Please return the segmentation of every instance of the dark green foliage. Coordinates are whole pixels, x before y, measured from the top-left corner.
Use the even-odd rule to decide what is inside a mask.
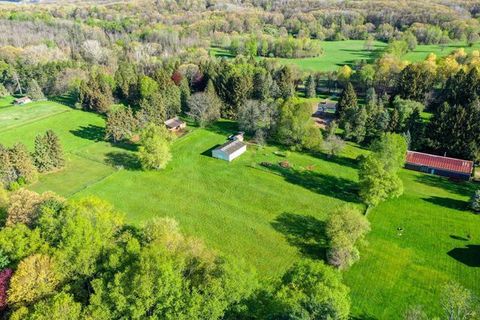
[[[110,140],[114,142],[118,142],[123,140],[130,139],[137,130],[139,125],[138,119],[134,115],[132,109],[127,107],[128,108],[120,108],[112,112],[112,111],[107,114],[106,129],[105,139]]]
[[[425,125],[418,109],[415,109],[412,113],[407,120],[405,129],[410,135],[410,141],[409,150],[420,150],[424,146],[425,132]]]
[[[293,96],[295,90],[294,85],[294,78],[293,73],[290,66],[284,66],[277,72],[274,79],[276,83],[278,86],[280,92],[283,99],[287,99]]]
[[[477,160],[480,156],[479,152],[480,140],[480,103],[476,99],[474,102],[466,106],[459,105],[451,106],[446,103],[438,107],[430,121],[427,131],[427,136],[431,147],[441,154],[447,153],[450,156],[466,159]]]
[[[305,96],[308,98],[312,98],[316,96],[316,84],[313,75],[309,75],[305,84]]]
[[[37,135],[35,139],[35,148],[32,157],[34,163],[39,172],[46,172],[61,168],[63,167],[65,162],[64,158],[63,149],[60,143],[58,136],[52,130],[48,130],[44,135]]]
[[[336,111],[336,115],[340,120],[341,123],[345,117],[346,113],[350,110],[355,109],[357,106],[357,96],[354,89],[352,83],[348,82],[341,95],[338,102]]]
[[[30,183],[35,182],[38,176],[37,171],[34,165],[26,146],[20,143],[16,143],[9,151],[11,164],[15,173],[15,181],[19,181],[25,183]]]
[[[113,102],[112,89],[104,74],[98,72],[90,75],[88,81],[82,81],[79,91],[79,101],[83,108],[88,111],[92,111],[100,113],[105,113],[109,111]]]
[[[30,98],[34,100],[40,100],[45,98],[45,97],[41,89],[36,80],[33,79],[28,82],[27,93]]]
[[[477,190],[472,196],[470,200],[470,205],[472,210],[476,212],[480,212],[480,190]]]
[[[434,72],[428,68],[422,65],[418,64],[410,64],[402,70],[400,74],[397,88],[399,93],[402,98],[407,99],[423,102],[428,91],[432,89],[432,85],[434,80]]]

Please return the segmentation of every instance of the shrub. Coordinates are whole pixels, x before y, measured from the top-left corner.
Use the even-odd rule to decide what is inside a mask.
[[[472,196],[471,200],[470,201],[470,205],[472,210],[476,212],[480,213],[480,190],[477,190]]]

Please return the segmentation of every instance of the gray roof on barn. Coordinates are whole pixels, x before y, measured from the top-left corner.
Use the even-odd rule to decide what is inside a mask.
[[[172,118],[174,119],[170,119],[164,122],[166,126],[170,128],[174,128],[178,127],[184,123],[183,121],[177,118]]]
[[[232,154],[245,146],[247,145],[243,142],[238,140],[232,140],[234,141],[229,141],[218,147],[214,150],[219,150],[224,152],[227,154]]]

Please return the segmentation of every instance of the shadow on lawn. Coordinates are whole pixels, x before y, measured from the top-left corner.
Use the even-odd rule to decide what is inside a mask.
[[[218,144],[214,146],[209,149],[204,151],[204,152],[201,153],[202,156],[210,157],[211,159],[212,155],[212,151],[220,146],[220,144]]]
[[[346,166],[351,168],[358,169],[358,161],[355,159],[350,158],[338,155],[336,156],[330,156],[324,153],[311,153],[311,155],[315,157],[324,161],[329,162],[343,166]]]
[[[142,167],[136,155],[128,152],[120,152],[116,151],[118,152],[110,152],[106,154],[106,160],[105,160],[107,164],[117,168],[123,168],[127,170],[138,170]]]
[[[92,125],[91,124],[87,126],[81,126],[78,128],[74,130],[70,130],[71,133],[76,136],[81,138],[90,140],[98,142],[99,141],[103,141],[105,137],[105,130],[102,126]]]
[[[462,248],[457,248],[453,249],[447,253],[449,256],[462,263],[470,267],[480,267],[480,245],[467,245],[466,247]]]
[[[423,198],[423,200],[439,206],[457,210],[466,211],[468,208],[468,203],[464,201],[459,200],[450,198],[432,196],[428,198]]]
[[[424,174],[417,176],[416,181],[433,187],[441,188],[449,192],[464,196],[471,196],[475,191],[478,186],[473,183],[469,182],[460,181],[460,182],[450,180],[447,178],[433,175]]]
[[[306,216],[290,213],[282,213],[271,223],[274,229],[284,235],[290,244],[299,248],[301,253],[308,257],[315,259],[325,259],[327,242],[325,235],[325,222],[319,220],[311,216]]]
[[[267,168],[268,171],[274,172],[284,177],[286,181],[303,187],[317,193],[349,202],[359,202],[359,199],[357,195],[357,185],[354,181],[339,177],[328,175],[322,173],[311,171],[291,169],[287,169],[276,165],[274,165]]]
[[[206,130],[217,133],[219,134],[228,136],[237,132],[238,132],[238,127],[237,123],[229,121],[218,121],[214,123],[205,128]]]

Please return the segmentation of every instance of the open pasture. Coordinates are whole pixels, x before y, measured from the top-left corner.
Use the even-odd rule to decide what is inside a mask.
[[[24,107],[8,107],[2,112],[16,114],[19,124],[0,131],[0,143],[11,145],[20,140],[32,148],[35,135],[51,128],[58,133],[66,151],[67,165],[63,170],[44,175],[30,188],[37,191],[51,190],[68,197],[95,195],[110,201],[125,215],[128,222],[137,225],[150,218],[168,216],[178,220],[183,231],[200,238],[216,249],[255,267],[261,279],[275,277],[300,258],[323,259],[325,254],[324,220],[333,208],[347,202],[363,208],[357,196],[357,156],[367,151],[349,144],[340,157],[332,157],[285,151],[275,146],[259,147],[250,145],[246,153],[231,163],[211,158],[210,150],[224,141],[237,128],[234,122],[222,121],[209,128],[192,128],[191,132],[175,141],[172,148],[173,159],[166,169],[158,172],[140,171],[132,145],[113,145],[103,141],[104,121],[100,116],[59,105],[46,103],[36,108],[37,119]],[[406,193],[400,198],[383,203],[368,214],[373,228],[367,239],[368,244],[361,248],[361,260],[343,275],[351,290],[354,314],[362,319],[399,319],[408,306],[421,304],[431,316],[440,315],[439,294],[444,283],[454,279],[480,295],[480,218],[466,209],[467,200],[477,185],[470,183],[456,184],[442,178],[404,170],[401,174]],[[277,166],[261,166],[262,161],[274,164],[285,160],[292,165],[292,169],[281,169]]]

